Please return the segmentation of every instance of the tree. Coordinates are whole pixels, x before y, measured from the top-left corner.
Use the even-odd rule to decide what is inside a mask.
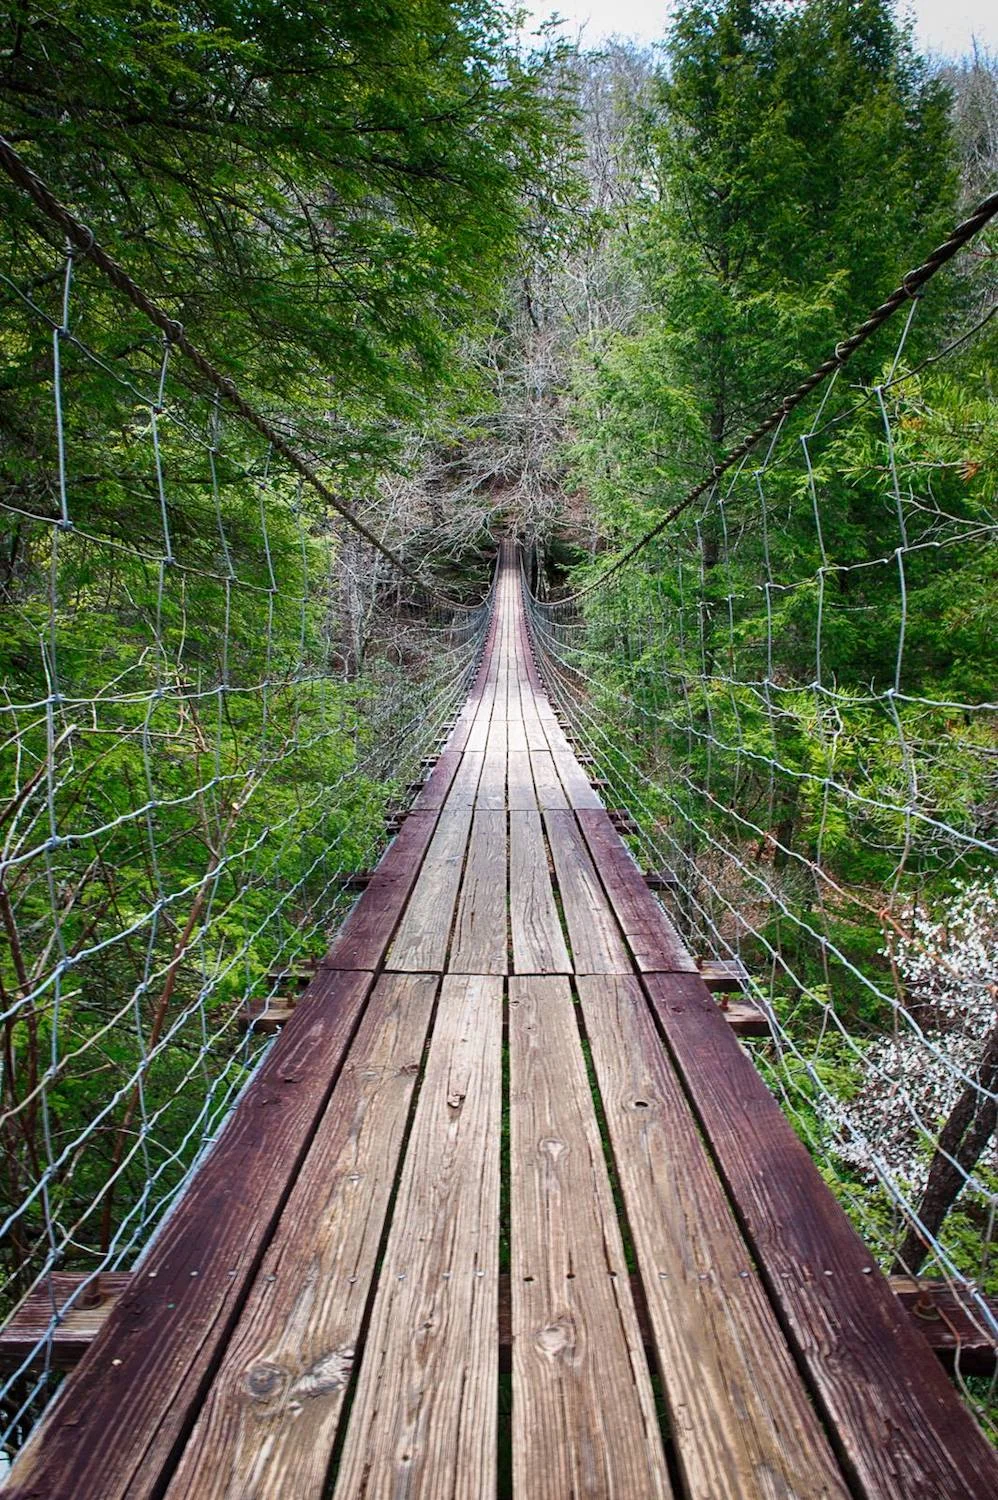
[[[744,0],[699,0],[680,9],[668,39],[668,60],[645,120],[649,193],[638,231],[638,263],[650,308],[630,337],[608,352],[607,379],[615,388],[629,381],[633,423],[655,431],[654,453],[680,448],[687,472],[745,430],[799,371],[812,367],[934,241],[951,217],[955,191],[945,90],[929,77],[887,0],[839,0],[795,6]],[[632,477],[653,502],[677,474],[669,460]],[[671,415],[656,410],[664,400],[674,408]]]
[[[411,415],[436,400],[456,357],[457,334],[489,306],[524,224],[528,196],[544,192],[549,141],[559,132],[557,98],[540,88],[549,61],[522,62],[508,37],[508,15],[494,0],[391,0],[361,5],[307,1],[291,10],[257,1],[176,6],[106,0],[95,6],[72,0],[54,10],[14,4],[0,23],[0,97],[8,136],[61,198],[74,208],[149,292],[165,301],[209,355],[269,403],[291,404],[329,458],[357,471],[383,444],[387,416]],[[35,238],[34,216],[17,187],[0,182],[0,213],[16,235],[5,267],[19,278],[52,273],[51,252]]]

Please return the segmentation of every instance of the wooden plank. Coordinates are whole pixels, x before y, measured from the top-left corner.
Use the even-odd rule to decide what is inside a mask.
[[[498,1232],[500,1175],[502,980],[477,976],[445,978],[366,1343],[334,1494],[335,1500],[492,1500],[496,1485]]]
[[[504,974],[508,971],[506,866],[507,852],[506,813],[493,811],[475,811],[459,902],[449,967],[453,972],[465,974]]]
[[[337,1085],[167,1494],[168,1500],[242,1500],[251,1494],[255,1500],[321,1500],[355,1355],[438,981],[427,975],[393,975],[380,979]]]
[[[494,752],[490,749],[486,752],[475,807],[481,810],[502,811],[506,805],[506,752]]]
[[[528,751],[528,746],[525,725],[522,718],[511,720],[507,723],[508,750],[510,754],[522,754]]]
[[[53,1406],[18,1458],[4,1492],[5,1500],[69,1500],[77,1495],[112,1500],[150,1500],[160,1496],[171,1456],[201,1408],[213,1371],[323,1113],[373,981],[371,974],[325,971],[314,980],[309,1005],[298,1008],[241,1099],[214,1151],[204,1162],[108,1318],[103,1331],[62,1388]]]
[[[643,876],[613,827],[606,811],[583,809],[578,811],[578,821],[638,970],[650,972],[696,972],[696,961],[686,948],[662,907],[648,889]]]
[[[495,679],[491,675],[483,691],[481,706],[469,733],[465,748],[467,752],[484,753],[487,743],[495,694]]]
[[[565,974],[573,972],[554,897],[540,815],[537,811],[510,811],[510,908],[514,972],[522,974]]]
[[[445,806],[450,809],[461,807],[470,808],[474,806],[485,757],[483,752],[465,751],[451,787]]]
[[[435,833],[386,961],[388,969],[409,972],[443,971],[445,963],[452,921],[471,825],[472,811],[466,808],[447,808],[440,815]]]
[[[671,1491],[629,1279],[567,978],[512,978],[509,997],[510,1115],[510,1225],[513,1352],[513,1493],[534,1500],[564,1500],[570,1496],[668,1497]]]
[[[544,810],[567,809],[568,801],[556,771],[550,752],[545,749],[539,751],[531,748],[530,757],[538,804]]]
[[[548,742],[541,719],[537,711],[536,701],[531,707],[524,710],[524,727],[528,748],[533,756],[536,751],[549,755]]]
[[[486,754],[487,760],[491,757],[505,761],[507,750],[507,724],[505,720],[493,717],[490,724],[486,747]]]
[[[441,754],[424,785],[417,795],[412,805],[412,810],[425,811],[436,810],[443,806],[447,798],[462,758],[462,749],[455,745],[449,745]]]
[[[533,810],[537,808],[537,802],[529,756],[526,752],[511,752],[508,758],[508,788],[507,805],[512,810]]]
[[[522,722],[521,693],[521,684],[520,680],[522,669],[515,655],[515,643],[513,630],[511,630],[508,649],[509,655],[509,672],[507,684],[506,721],[513,721]]]
[[[667,1060],[639,984],[634,977],[596,976],[578,979],[578,989],[629,1224],[644,1287],[677,1456],[688,1493],[717,1500],[740,1500],[746,1496],[777,1495],[795,1500],[849,1500],[846,1487],[673,1070]]]
[[[741,1000],[733,1000],[720,1005],[725,1020],[736,1036],[743,1037],[770,1037],[771,1028],[764,1012],[754,1004]]]
[[[585,773],[571,750],[555,748],[551,741],[551,726],[548,726],[548,737],[553,760],[570,806],[577,809],[603,809],[602,799],[592,787]]]
[[[998,1458],[976,1427],[926,1343],[921,1339],[783,1114],[697,976],[648,974],[643,981],[771,1298],[856,1491],[867,1500],[898,1500],[899,1496],[932,1496],[934,1500],[975,1500],[998,1495]]]
[[[422,861],[432,837],[438,817],[437,812],[413,812],[404,819],[401,829],[374,872],[367,887],[348,916],[329,952],[322,961],[320,968],[342,970],[376,969],[380,965],[398,919],[414,886]]]
[[[740,993],[748,987],[749,981],[748,971],[740,960],[701,959],[698,964],[700,975],[708,990],[714,993],[729,994]]]
[[[632,973],[631,962],[589,854],[573,812],[549,810],[543,814],[565,916],[575,971],[579,973]]]
[[[74,1368],[103,1328],[112,1310],[131,1280],[129,1273],[102,1273],[97,1284],[87,1274],[54,1272],[30,1292],[22,1304],[0,1331],[0,1372],[13,1373],[30,1357],[35,1362],[31,1367],[36,1374],[35,1364],[45,1362],[50,1368],[61,1371]],[[90,1281],[82,1296],[86,1299],[96,1296],[100,1299],[85,1306],[80,1300],[72,1301],[84,1282]],[[59,1319],[53,1328],[53,1317]]]

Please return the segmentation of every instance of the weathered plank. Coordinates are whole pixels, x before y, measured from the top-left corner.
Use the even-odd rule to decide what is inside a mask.
[[[498,718],[494,714],[490,723],[486,746],[486,758],[495,757],[504,760],[507,752],[507,721],[503,718]]]
[[[579,809],[578,821],[636,965],[640,971],[696,972],[697,966],[660,904],[648,889],[644,879],[604,810]]]
[[[571,972],[571,964],[554,897],[540,815],[537,811],[510,811],[510,910],[514,972],[522,974],[566,974]]]
[[[536,810],[537,802],[529,756],[526,752],[510,752],[508,759],[508,785],[507,804],[510,810]]]
[[[549,755],[547,737],[537,709],[537,703],[536,698],[532,704],[524,706],[523,722],[528,748],[532,755],[537,751]]]
[[[556,771],[550,752],[546,749],[538,750],[531,748],[530,757],[538,804],[544,810],[568,809],[568,801]]]
[[[509,1029],[510,1083],[510,1227],[513,1351],[513,1493],[534,1500],[564,1500],[568,1497],[665,1497],[671,1494],[653,1395],[567,979],[516,977],[510,980]]]
[[[476,800],[476,808],[481,810],[502,811],[506,805],[506,751],[495,751],[490,747],[485,754],[484,763]]]
[[[956,1397],[940,1364],[917,1333],[790,1125],[697,976],[648,974],[643,981],[771,1298],[858,1495],[874,1500],[931,1495],[934,1500],[977,1500],[998,1495],[998,1459]]]
[[[167,1494],[170,1500],[285,1500],[319,1500],[324,1491],[333,1444],[342,1413],[438,981],[427,975],[385,976],[378,983],[336,1087]]]
[[[471,808],[475,805],[478,787],[485,759],[484,752],[464,751],[444,806],[451,809],[460,807]]]
[[[500,1163],[502,980],[448,975],[443,981],[437,1016],[365,1346],[334,1494],[335,1500],[491,1500],[496,1486],[498,1233]]]
[[[50,1412],[17,1459],[4,1500],[151,1499],[160,1495],[163,1470],[202,1405],[213,1372],[322,1115],[373,981],[371,974],[324,971],[312,982],[307,1005],[301,1005],[242,1097],[213,1153],[207,1158],[107,1320],[103,1331],[62,1389]]]
[[[557,745],[556,740],[552,735],[552,724],[546,726],[553,761],[567,798],[570,807],[578,809],[603,809],[602,799],[594,789],[571,749],[566,746],[562,748]]]
[[[388,969],[410,972],[443,971],[452,922],[470,832],[472,813],[468,808],[458,807],[441,812],[435,833],[386,960]]]
[[[578,990],[632,1238],[644,1286],[677,1457],[689,1494],[722,1500],[775,1494],[790,1500],[848,1500],[848,1493],[672,1067],[665,1055],[638,981],[633,977],[595,976],[578,979]]]
[[[573,812],[550,810],[543,814],[563,906],[575,970],[579,973],[632,973],[632,966],[613,914],[610,909]]]
[[[420,867],[436,826],[438,814],[434,812],[413,812],[405,818],[399,833],[376,868],[367,887],[348,916],[332,947],[322,962],[321,968],[340,970],[376,969],[380,965],[398,919],[414,886]]]
[[[449,967],[453,972],[465,974],[505,974],[508,970],[507,915],[507,844],[506,813],[493,811],[475,811],[459,900]]]
[[[730,994],[740,993],[749,986],[749,973],[739,958],[726,960],[709,958],[699,961],[698,968],[701,977],[708,990],[713,993]]]
[[[525,725],[523,717],[509,720],[507,724],[507,746],[509,754],[522,754],[528,751],[528,746]]]

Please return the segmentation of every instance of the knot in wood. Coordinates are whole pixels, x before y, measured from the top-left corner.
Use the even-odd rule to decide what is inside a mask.
[[[535,1344],[541,1353],[551,1359],[561,1358],[574,1349],[576,1344],[576,1333],[573,1321],[570,1317],[564,1316],[538,1330],[535,1336]]]
[[[262,1362],[249,1368],[246,1373],[245,1384],[247,1392],[254,1400],[266,1402],[281,1395],[289,1383],[290,1376],[288,1371],[278,1364],[269,1362]]]

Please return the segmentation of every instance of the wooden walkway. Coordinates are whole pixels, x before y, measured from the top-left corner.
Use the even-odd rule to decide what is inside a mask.
[[[15,1469],[8,1493],[16,1497],[325,1500],[583,1500],[737,1500],[979,1500],[998,1495],[998,1466],[933,1355],[832,1199],[624,847],[552,712],[532,662],[517,573],[507,552],[481,673],[446,747],[399,833],[214,1150]]]

